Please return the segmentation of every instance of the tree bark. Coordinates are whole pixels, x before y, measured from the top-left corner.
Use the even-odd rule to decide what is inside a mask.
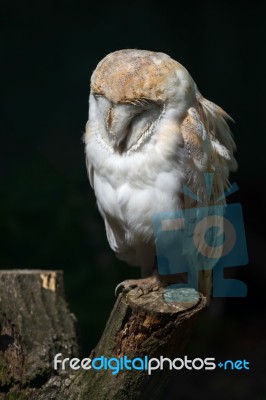
[[[76,321],[69,309],[64,297],[62,271],[22,270],[0,271],[0,400],[30,399],[35,400],[53,399],[60,400],[67,399],[72,400],[135,399],[158,399],[167,384],[171,372],[167,369],[154,371],[149,375],[147,370],[129,370],[125,368],[118,373],[113,370],[77,369],[54,369],[53,359],[56,354],[61,353],[60,358],[78,358],[79,354],[76,331]],[[103,356],[107,358],[115,357],[119,359],[126,355],[128,359],[162,356],[173,359],[181,356],[194,324],[195,319],[206,304],[206,297],[196,293],[190,302],[168,302],[164,299],[162,289],[142,296],[134,289],[127,293],[122,293],[118,297],[99,343],[90,355],[91,360]]]

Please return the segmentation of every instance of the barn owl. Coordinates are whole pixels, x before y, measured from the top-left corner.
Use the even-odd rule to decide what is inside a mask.
[[[233,153],[235,145],[226,121],[228,116],[223,109],[203,97],[189,73],[183,66],[164,53],[132,49],[125,49],[108,54],[97,66],[91,77],[91,91],[89,101],[89,116],[84,137],[87,169],[90,183],[94,190],[99,211],[104,221],[108,242],[118,258],[129,264],[141,267],[142,279],[124,281],[117,286],[127,288],[136,287],[145,292],[156,289],[166,284],[156,270],[156,250],[152,219],[154,214],[190,207],[195,207],[197,203],[189,202],[182,190],[184,185],[200,196],[206,197],[204,175],[207,171],[213,173],[213,193],[217,196],[223,193],[228,184],[228,171],[236,169],[236,163]]]

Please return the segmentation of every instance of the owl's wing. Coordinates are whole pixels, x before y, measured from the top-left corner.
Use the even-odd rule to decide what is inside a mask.
[[[219,200],[217,208],[213,207],[222,196],[225,190],[229,186],[228,177],[230,170],[235,170],[237,166],[233,153],[235,146],[230,130],[226,122],[226,118],[230,118],[221,108],[204,98],[198,92],[196,106],[189,108],[186,116],[181,125],[181,133],[183,137],[184,147],[188,155],[188,162],[185,185],[189,190],[185,191],[184,202],[184,208],[189,210],[185,222],[187,226],[185,242],[185,252],[192,266],[197,266],[202,270],[200,281],[200,290],[208,296],[210,295],[212,283],[211,276],[211,270],[222,255],[221,234],[223,230],[223,213],[224,207],[220,207],[226,200]],[[212,185],[208,188],[206,184],[206,173],[212,173]],[[202,258],[202,254],[207,255],[206,259]],[[201,228],[196,230],[197,224]],[[207,238],[204,233],[208,233]],[[210,229],[210,225],[214,227]]]
[[[189,156],[189,166],[186,172],[187,180],[186,185],[195,193],[199,196],[204,196],[205,192],[205,186],[204,173],[213,173],[213,182],[212,201],[221,196],[228,185],[228,175],[230,170],[235,170],[237,166],[233,153],[235,149],[235,145],[228,125],[226,119],[230,118],[222,108],[204,98],[198,92],[196,105],[188,110],[187,115],[181,125],[181,131],[183,138],[185,148]]]

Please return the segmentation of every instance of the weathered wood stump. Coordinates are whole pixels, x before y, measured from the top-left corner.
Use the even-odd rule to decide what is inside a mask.
[[[77,341],[75,316],[70,312],[64,297],[62,271],[28,270],[8,270],[0,272],[0,399],[11,400],[20,399],[45,400],[50,399],[65,400],[140,399],[158,398],[163,391],[170,375],[168,369],[155,371],[150,375],[144,370],[132,370],[124,369],[115,374],[110,370],[81,369],[75,370],[69,368],[55,370],[53,361],[56,354],[61,353],[60,358],[79,358],[79,352]],[[206,304],[206,298],[200,295],[191,303],[165,302],[161,290],[140,296],[134,289],[127,293],[122,293],[118,297],[99,343],[90,355],[91,360],[103,356],[107,358],[115,357],[121,359],[124,355],[129,359],[148,356],[150,358],[164,356],[172,359],[181,356],[196,318]]]

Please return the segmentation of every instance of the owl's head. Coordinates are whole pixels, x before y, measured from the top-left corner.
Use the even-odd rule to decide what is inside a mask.
[[[128,49],[114,52],[107,55],[97,66],[91,77],[91,89],[89,119],[97,125],[96,129],[101,133],[102,139],[116,151],[122,153],[138,147],[144,139],[152,135],[161,118],[181,118],[189,106],[194,101],[196,85],[185,68],[165,54],[142,50]]]

